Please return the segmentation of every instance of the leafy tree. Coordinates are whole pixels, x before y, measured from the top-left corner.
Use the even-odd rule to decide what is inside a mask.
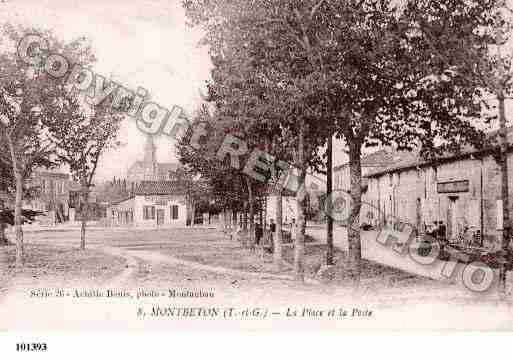
[[[223,141],[224,137],[228,131],[225,126],[229,126],[229,123],[225,121],[219,121],[212,117],[204,107],[196,116],[193,120],[192,129],[187,137],[183,138],[177,145],[177,153],[182,164],[186,166],[188,173],[199,175],[201,179],[208,182],[207,188],[211,196],[224,213],[230,208],[236,218],[236,212],[242,209],[242,204],[247,200],[247,194],[245,184],[241,175],[238,171],[231,167],[229,163],[221,162],[216,158],[216,154]],[[202,134],[201,138],[194,138],[195,133]]]
[[[428,21],[421,17],[415,17],[415,26],[425,39],[425,43],[429,46],[437,60],[468,81],[476,83],[487,95],[494,97],[498,106],[489,106],[488,100],[480,99],[485,106],[498,111],[499,129],[497,138],[490,138],[490,144],[498,144],[494,157],[499,165],[501,172],[501,196],[503,203],[503,227],[501,243],[501,250],[494,255],[503,257],[499,275],[499,292],[504,295],[506,291],[506,261],[507,253],[510,249],[511,234],[511,204],[509,200],[508,169],[507,154],[509,145],[507,139],[507,122],[505,112],[505,99],[511,97],[513,72],[512,63],[512,55],[509,49],[512,25],[511,18],[512,11],[506,1],[497,0],[481,2],[478,6],[473,5],[473,13],[469,14],[470,9],[459,19],[457,25],[464,28],[456,35],[443,36],[444,43],[440,45],[438,41],[439,34],[444,32],[448,18],[439,8],[435,8],[428,2],[422,2],[418,5],[433,15]],[[452,5],[452,10],[459,9],[463,6],[459,1]],[[469,32],[467,28],[475,28],[478,24],[480,32]],[[468,17],[472,17],[472,24],[466,24]],[[497,116],[489,116],[489,121]]]
[[[23,264],[24,251],[22,225],[22,205],[25,181],[29,178],[33,170],[38,167],[47,167],[53,165],[50,159],[53,149],[43,130],[41,111],[42,107],[53,100],[45,91],[53,85],[52,81],[39,69],[30,69],[19,60],[14,50],[14,46],[28,30],[7,25],[0,30],[5,49],[0,55],[0,61],[2,69],[0,79],[0,142],[5,150],[0,153],[4,163],[8,163],[11,167],[15,190],[15,202],[14,219],[16,242],[16,267],[20,268]]]
[[[283,85],[283,92],[276,94],[281,103],[280,110],[286,114],[279,123],[292,133],[296,147],[295,162],[299,172],[299,182],[304,183],[307,166],[319,146],[333,133],[345,139],[349,149],[352,205],[349,230],[349,260],[356,283],[359,279],[361,252],[359,217],[361,202],[361,151],[363,146],[392,145],[399,149],[421,148],[424,155],[432,158],[448,151],[458,151],[462,145],[469,142],[479,146],[484,134],[476,129],[475,122],[481,115],[480,97],[483,92],[476,83],[467,79],[454,69],[469,62],[478,63],[485,52],[481,44],[487,40],[487,32],[480,31],[496,18],[496,1],[453,1],[446,6],[431,0],[405,2],[364,0],[360,1],[309,0],[299,1],[233,1],[229,3],[214,1],[184,1],[190,18],[206,30],[205,42],[209,44],[214,55],[224,57],[234,55],[252,60],[252,69],[262,77]],[[296,245],[295,267],[298,278],[303,278],[302,259],[304,249],[305,199],[304,186],[300,186],[298,193],[300,230]],[[426,23],[436,30],[436,45],[420,28]],[[449,63],[440,61],[432,46],[448,55]]]
[[[275,102],[273,85],[270,81],[255,74],[253,65],[241,54],[235,50],[221,52],[213,59],[215,67],[212,73],[212,80],[209,85],[209,91],[210,97],[223,121],[228,122],[231,134],[235,133],[243,140],[248,149],[248,153],[257,148],[265,151],[269,156],[266,160],[268,164],[273,166],[275,170],[259,174],[259,180],[248,175],[244,176],[248,195],[250,242],[254,242],[254,220],[256,208],[256,198],[266,195],[268,182],[272,178],[271,173],[277,174],[278,170],[275,160],[277,151],[281,154],[280,159],[285,159],[285,143],[278,134],[281,130],[276,120],[276,108],[280,104]],[[276,190],[278,208],[276,221],[277,227],[277,232],[274,242],[274,256],[277,267],[281,264],[282,221],[281,214],[281,190]],[[243,156],[244,160],[248,160],[248,156]]]
[[[447,152],[458,152],[462,145],[469,143],[478,146],[482,143],[483,133],[474,126],[480,118],[482,107],[478,105],[481,93],[478,85],[453,71],[464,56],[466,60],[477,61],[483,53],[474,47],[468,53],[455,38],[468,36],[478,44],[484,40],[478,30],[494,12],[493,4],[476,2],[470,10],[466,9],[467,3],[456,1],[445,7],[434,1],[414,2],[399,5],[395,2],[371,1],[356,2],[350,1],[339,2],[325,1],[320,6],[311,32],[305,32],[307,42],[314,45],[316,57],[321,71],[310,98],[319,100],[317,107],[326,109],[325,116],[330,118],[338,136],[343,137],[348,146],[351,184],[352,209],[348,229],[349,252],[348,259],[354,279],[358,283],[360,274],[361,244],[359,219],[361,204],[361,152],[363,146],[393,146],[398,149],[420,149],[424,156],[434,158]],[[436,45],[446,52],[458,52],[458,57],[454,57],[451,66],[436,60],[427,38],[416,29],[419,17],[425,22],[437,23],[442,17],[446,24],[439,34],[442,40]]]
[[[14,179],[11,172],[11,168],[9,164],[4,161],[0,157],[0,196],[7,194],[12,193],[13,183],[14,185]],[[6,239],[5,232],[6,222],[1,220],[0,221],[0,247],[8,244],[7,237]],[[4,198],[0,198],[0,211],[3,211],[5,208]]]
[[[247,116],[247,106],[238,113],[246,114],[241,120],[246,121],[249,117],[257,120],[268,119],[272,121],[272,126],[266,126],[268,130],[277,128],[291,136],[289,142],[295,147],[293,157],[298,177],[297,195],[298,205],[298,224],[300,229],[296,238],[295,251],[295,271],[298,279],[303,281],[304,273],[303,267],[306,199],[304,184],[308,166],[314,162],[318,147],[323,143],[324,133],[323,120],[318,109],[310,107],[307,99],[302,96],[304,88],[310,86],[310,76],[314,76],[315,70],[307,65],[310,58],[306,58],[302,52],[304,46],[310,47],[307,43],[301,42],[301,49],[296,48],[297,40],[303,41],[298,33],[305,24],[302,17],[296,24],[291,25],[284,20],[289,16],[297,17],[293,4],[285,1],[276,2],[270,1],[254,1],[250,3],[241,0],[228,3],[217,1],[185,1],[184,4],[193,23],[202,26],[206,31],[205,41],[210,47],[214,59],[230,59],[232,64],[242,63],[246,61],[242,69],[250,68],[252,72],[245,71],[239,72],[238,81],[244,85],[249,84],[252,91],[251,80],[258,79],[265,84],[271,84],[273,91],[265,93],[264,100],[272,98],[271,106],[276,106],[275,117],[265,113],[255,116]],[[231,86],[229,90],[238,89],[243,95],[232,94],[227,97],[235,101],[247,102],[247,98],[256,97],[243,86]],[[240,80],[251,73],[255,74],[245,81]],[[295,59],[294,63],[287,62],[291,57]],[[312,53],[308,48],[308,57]]]
[[[196,210],[199,208],[208,209],[210,212],[209,205],[210,207],[209,198],[211,194],[210,187],[207,181],[198,176],[200,174],[189,167],[185,168],[181,167],[172,173],[172,180],[177,182],[178,185],[184,187],[187,206],[190,209],[191,227],[193,227],[196,216]]]
[[[0,61],[2,68],[2,74],[0,78],[0,142],[4,144],[7,151],[0,153],[12,167],[16,190],[14,218],[16,238],[16,266],[21,267],[23,263],[22,203],[24,194],[24,186],[34,169],[40,167],[48,167],[56,165],[54,160],[55,146],[48,136],[48,132],[43,120],[49,108],[62,101],[62,82],[49,75],[45,68],[45,61],[41,61],[37,64],[26,64],[15,54],[15,47],[26,34],[37,34],[48,41],[49,47],[36,49],[43,60],[53,51],[61,54],[73,63],[81,64],[90,63],[94,59],[84,37],[68,42],[61,41],[48,31],[7,24],[2,27],[1,38],[4,50],[0,55]]]
[[[73,92],[68,91],[63,87],[59,89],[61,101],[55,103],[45,111],[45,125],[47,126],[50,138],[56,149],[56,156],[59,161],[69,166],[73,179],[80,183],[81,189],[80,211],[81,215],[81,237],[80,248],[85,250],[85,237],[87,221],[89,214],[89,194],[94,183],[94,179],[101,156],[109,149],[119,145],[116,138],[123,115],[120,108],[114,108],[112,98],[108,98],[97,105],[90,105],[80,96]],[[129,106],[126,102],[122,106]]]

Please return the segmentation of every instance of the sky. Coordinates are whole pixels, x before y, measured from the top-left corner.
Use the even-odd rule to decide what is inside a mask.
[[[65,40],[70,40],[79,36],[86,36],[90,40],[98,61],[94,68],[95,72],[107,77],[113,77],[119,84],[134,90],[139,86],[146,88],[157,103],[169,109],[176,105],[180,106],[190,113],[201,103],[200,90],[205,88],[205,82],[209,77],[211,66],[207,48],[197,46],[201,33],[197,30],[188,28],[185,23],[185,16],[180,0],[142,0],[130,1],[110,0],[106,1],[96,0],[79,1],[75,0],[5,0],[5,3],[0,2],[0,23],[8,22],[35,25],[53,30],[58,37]],[[145,137],[137,128],[133,119],[127,118],[124,122],[118,137],[124,145],[119,149],[110,151],[103,156],[97,174],[98,181],[124,176],[128,167],[137,159],[142,159]],[[177,162],[174,151],[174,142],[169,138],[162,136],[156,140],[157,148],[157,157],[160,162]]]
[[[184,10],[181,6],[181,0],[44,0],[6,0],[0,3],[0,23],[7,22],[35,25],[53,30],[58,37],[68,41],[81,35],[89,38],[98,60],[94,71],[106,77],[112,77],[120,84],[134,90],[141,86],[149,90],[153,100],[170,110],[175,104],[185,109],[187,113],[192,113],[201,103],[200,91],[204,92],[205,81],[209,79],[211,66],[207,48],[197,45],[202,35],[198,30],[187,27]],[[117,139],[124,144],[121,148],[107,152],[102,158],[97,173],[97,181],[107,180],[113,177],[125,177],[127,168],[135,161],[142,158],[145,136],[138,129],[133,119],[127,118],[124,122]],[[174,143],[169,137],[161,136],[157,141],[157,157],[160,162],[176,162]],[[334,166],[347,162],[347,156],[343,151],[343,141],[335,140],[334,145]],[[508,108],[513,105],[510,101]]]

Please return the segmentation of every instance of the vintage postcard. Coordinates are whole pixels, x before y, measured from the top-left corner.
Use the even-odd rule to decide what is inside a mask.
[[[5,333],[29,331],[91,332],[214,331],[419,331],[511,331],[513,327],[512,227],[513,191],[512,133],[509,118],[513,81],[510,3],[499,0],[389,0],[150,0],[124,1],[4,0],[0,2],[0,331]],[[13,351],[47,351],[47,343],[19,341]]]

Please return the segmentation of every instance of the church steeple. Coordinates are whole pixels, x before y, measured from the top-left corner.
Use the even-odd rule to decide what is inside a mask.
[[[144,180],[153,181],[157,180],[157,168],[156,151],[156,147],[154,143],[153,136],[148,134],[146,141],[144,151]]]
[[[156,147],[153,140],[153,136],[152,135],[148,135],[146,139],[146,141],[144,151],[144,162],[146,166],[150,166],[154,167],[156,163]]]

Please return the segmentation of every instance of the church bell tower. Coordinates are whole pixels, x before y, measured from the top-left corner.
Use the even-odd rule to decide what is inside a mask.
[[[153,135],[147,135],[144,151],[144,156],[145,180],[149,180],[152,181],[157,180],[157,174],[156,147],[154,141]]]

